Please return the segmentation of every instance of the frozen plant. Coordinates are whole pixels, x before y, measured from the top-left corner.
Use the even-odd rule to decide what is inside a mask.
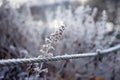
[[[56,55],[61,55],[67,53],[67,54],[71,54],[87,52],[93,52],[97,49],[101,49],[110,47],[111,45],[109,44],[114,44],[112,43],[116,42],[116,38],[115,35],[117,30],[114,30],[115,27],[116,29],[116,25],[113,24],[113,29],[109,31],[108,32],[107,28],[108,30],[107,25],[109,22],[109,20],[107,18],[107,14],[105,10],[102,11],[101,15],[97,14],[99,13],[97,9],[98,8],[93,8],[93,9],[89,6],[80,6],[75,8],[70,7],[67,9],[66,9],[63,7],[58,7],[55,12],[50,11],[52,17],[51,18],[49,14],[48,15],[48,11],[46,12],[46,16],[49,16],[49,17],[47,21],[49,22],[47,23],[51,23],[55,21],[63,21],[66,25],[66,31],[64,35],[65,36],[63,40],[61,41],[60,41],[59,45],[56,46],[56,50],[55,51]],[[90,62],[94,62],[95,61],[91,58],[83,59],[84,58],[77,60],[72,60],[67,69],[72,70],[77,72],[81,72],[80,76],[83,76],[82,73],[87,73],[91,75],[93,75],[92,72],[95,74],[98,75],[99,75],[100,72],[102,74],[105,67],[109,65],[112,65],[114,64],[114,62],[110,62],[108,59],[116,55],[111,54],[111,56],[105,56],[103,60],[103,62],[101,62],[101,67],[99,67],[97,68],[95,73],[94,73],[94,69],[95,70],[93,66],[94,64]],[[59,64],[55,66],[57,67],[61,66],[60,62]],[[47,24],[49,25],[47,26],[53,26],[51,25]],[[107,63],[108,65],[104,65]],[[79,71],[77,70],[82,69]],[[108,72],[105,73],[109,74]],[[111,69],[110,66],[109,69]],[[118,35],[118,32],[117,33]],[[113,67],[112,68],[113,70]]]
[[[63,27],[62,25],[59,29],[50,35],[50,38],[46,38],[45,41],[45,43],[42,47],[40,51],[41,54],[42,52],[42,56],[46,56],[44,57],[49,56],[53,56],[53,53],[49,52],[52,50],[55,50],[54,46],[55,46],[57,42],[61,40],[63,37],[63,32],[65,29],[64,25]]]
[[[53,55],[54,54],[49,51],[56,49],[54,47],[58,41],[60,41],[63,37],[63,32],[65,29],[64,25],[63,27],[62,25],[58,30],[51,34],[49,39],[47,38],[45,39],[45,43],[42,47],[40,51],[40,55],[38,56],[39,58],[48,57],[52,57]],[[39,64],[41,63],[33,63],[35,64],[30,64],[28,68],[29,74],[29,78],[31,76],[35,76],[34,80],[35,79],[38,79],[41,73],[47,73],[48,71],[48,69],[47,68],[43,69],[43,63]]]

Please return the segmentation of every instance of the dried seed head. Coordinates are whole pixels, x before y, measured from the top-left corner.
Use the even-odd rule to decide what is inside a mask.
[[[59,41],[63,39],[63,31],[66,29],[64,28],[66,27],[62,26],[60,27],[59,28],[59,29],[53,33],[51,34],[49,40],[47,37],[45,40],[46,44],[42,46],[42,50],[39,51],[43,54],[45,55],[43,56],[53,56],[53,53],[50,53],[51,50],[55,50],[53,46]]]

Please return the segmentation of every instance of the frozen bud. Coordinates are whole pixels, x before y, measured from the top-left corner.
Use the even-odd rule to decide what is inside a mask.
[[[59,33],[57,30],[55,33],[56,36],[60,34]]]
[[[40,53],[44,54],[45,52],[46,51],[40,50]]]
[[[51,40],[47,38],[46,37],[45,42],[50,43],[51,43]]]
[[[52,33],[51,36],[55,36],[55,33]]]
[[[43,48],[46,48],[50,46],[46,44],[47,45],[43,45]]]
[[[56,49],[52,46],[49,46],[49,50],[54,50]]]
[[[62,28],[60,29],[65,30],[65,27],[63,26],[60,27]]]
[[[54,43],[58,41],[58,37],[56,35],[56,37],[51,40],[53,40],[52,43]]]
[[[59,36],[56,36],[55,39],[58,40],[59,40]]]

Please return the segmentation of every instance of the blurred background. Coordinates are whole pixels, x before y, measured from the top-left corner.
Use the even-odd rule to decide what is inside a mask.
[[[104,49],[120,44],[120,25],[119,27],[120,21],[120,0],[0,0],[0,59],[24,58],[37,57],[41,55],[40,50],[45,43],[45,39],[50,37],[50,34],[58,30],[61,25],[65,25],[65,29],[62,40],[58,42],[55,46],[55,50],[53,53],[54,56],[69,54],[72,54],[88,52],[94,52],[98,49]],[[36,72],[34,69],[35,64],[26,65],[5,67],[0,68],[0,80],[118,80],[120,77],[120,69],[119,65],[120,61],[118,60],[120,56],[120,51],[116,51],[116,52],[103,56],[98,60],[95,58],[85,58],[74,60],[54,62],[44,63],[43,68],[42,66],[43,71]],[[48,69],[47,73],[43,70]],[[39,67],[40,64],[36,66]]]

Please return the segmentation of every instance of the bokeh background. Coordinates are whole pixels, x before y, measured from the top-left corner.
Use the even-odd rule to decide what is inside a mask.
[[[63,39],[55,45],[55,50],[53,53],[54,56],[69,54],[72,54],[88,52],[94,52],[98,49],[104,49],[120,44],[120,25],[119,27],[120,21],[120,0],[1,0],[0,3],[0,59],[24,58],[37,57],[41,55],[40,50],[45,43],[45,38],[49,38],[50,34],[57,30],[61,25],[65,25],[65,29]],[[120,60],[119,62],[120,52],[118,51],[107,55],[100,57],[100,60],[96,60],[96,58],[83,58],[75,60],[63,61],[44,63],[42,69],[48,69],[48,73],[43,71],[36,73],[30,65],[13,66],[0,68],[0,79],[3,80],[118,80],[120,77]]]

